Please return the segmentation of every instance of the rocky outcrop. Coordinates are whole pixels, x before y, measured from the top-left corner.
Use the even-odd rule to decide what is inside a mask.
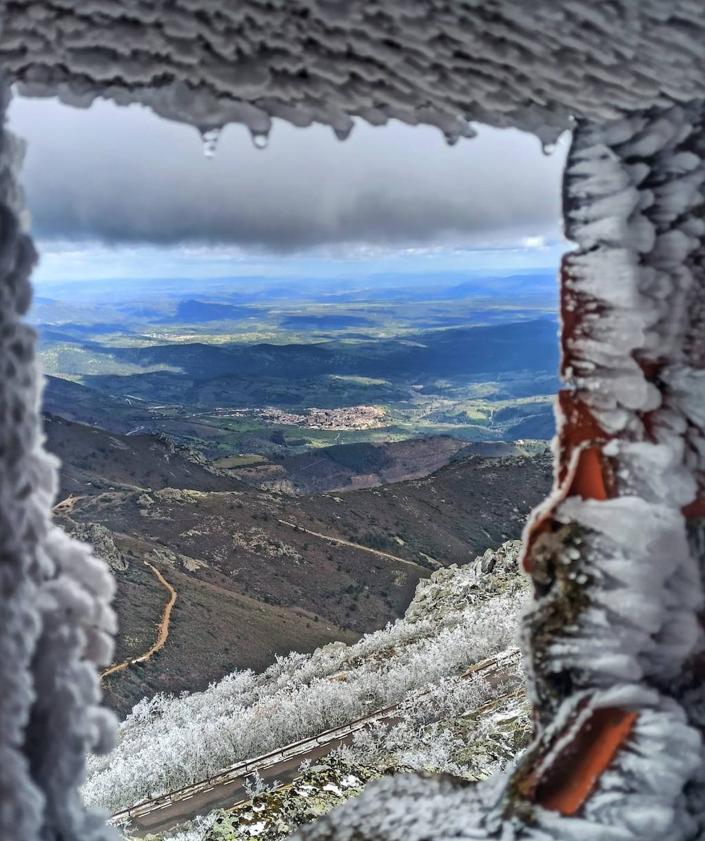
[[[436,571],[428,579],[419,581],[414,598],[404,616],[407,622],[440,619],[454,612],[462,612],[475,602],[499,594],[516,592],[518,598],[529,592],[529,580],[522,575],[519,568],[519,558],[522,544],[518,539],[504,543],[496,549],[489,549],[468,565],[460,566],[454,564]]]
[[[106,561],[113,572],[123,572],[127,570],[129,565],[127,557],[117,546],[109,529],[98,523],[74,523],[68,529],[73,537],[91,545],[96,556]]]
[[[317,819],[345,801],[360,794],[367,783],[382,776],[380,770],[356,764],[337,752],[309,768],[292,784],[275,791],[266,791],[255,794],[251,800],[232,810],[219,812],[204,841],[248,841],[254,837],[263,841],[277,841],[286,837],[299,827]]]

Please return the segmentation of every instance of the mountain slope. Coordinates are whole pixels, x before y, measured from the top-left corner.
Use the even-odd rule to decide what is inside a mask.
[[[529,510],[542,499],[550,483],[549,457],[463,457],[426,478],[343,494],[292,497],[245,488],[232,489],[233,479],[214,475],[172,454],[168,462],[153,439],[131,436],[119,443],[135,447],[141,473],[129,476],[130,459],[120,447],[106,450],[118,463],[99,467],[113,484],[96,487],[84,485],[56,512],[57,520],[71,532],[95,542],[99,527],[101,550],[114,565],[117,583],[116,606],[121,625],[116,660],[138,657],[151,646],[165,599],[165,591],[145,562],[159,570],[178,593],[168,642],[152,660],[110,676],[104,683],[109,702],[124,715],[143,695],[203,687],[235,668],[263,668],[292,647],[308,651],[332,638],[346,640],[383,626],[403,613],[419,581],[440,566],[468,562],[474,554],[509,537],[518,537]],[[68,489],[85,480],[85,473],[67,461],[63,481]],[[231,489],[217,490],[183,488],[194,476],[206,487],[231,482]],[[171,470],[181,487],[163,486],[165,472]]]
[[[45,376],[46,385],[43,395],[42,406],[47,414],[63,418],[67,420],[89,425],[116,433],[127,433],[136,428],[152,425],[152,418],[143,402],[129,397],[116,397],[107,393],[98,391],[76,382],[58,377]]]
[[[515,656],[508,656],[493,679],[464,675],[469,666],[512,646],[518,629],[518,615],[527,601],[529,584],[517,569],[518,541],[488,552],[469,566],[438,571],[428,582],[422,582],[404,618],[350,646],[338,643],[320,648],[310,655],[292,654],[277,661],[263,673],[235,672],[204,692],[171,698],[160,696],[139,705],[121,726],[117,748],[109,757],[91,758],[85,794],[89,801],[115,811],[138,801],[205,778],[228,766],[358,718],[390,704],[401,704],[396,720],[363,731],[350,747],[349,759],[367,767],[390,766],[460,773],[474,779],[485,775],[508,757],[467,754],[467,739],[461,738],[458,727],[470,732],[473,723],[463,717],[485,703],[520,693],[523,681]]]
[[[232,490],[243,486],[237,480],[207,469],[205,465],[197,462],[192,454],[182,448],[176,448],[166,437],[147,434],[126,435],[111,433],[99,428],[69,421],[61,417],[44,414],[44,427],[48,450],[61,459],[63,465],[60,474],[60,499],[69,495],[94,494],[103,491],[120,489],[133,490],[170,487],[209,491]]]
[[[104,350],[117,370],[113,373],[108,365],[103,373],[95,373],[94,368],[74,367],[68,358],[64,364],[88,385],[113,396],[122,395],[204,407],[270,405],[293,406],[314,394],[324,396],[332,376],[389,380],[393,385],[432,382],[438,379],[480,377],[489,380],[510,372],[553,374],[557,370],[556,327],[553,319],[546,318],[509,324],[452,328],[411,333],[401,338],[382,338],[365,341],[331,341],[287,344],[253,343],[208,344],[203,342],[163,344],[144,347],[111,347]]]

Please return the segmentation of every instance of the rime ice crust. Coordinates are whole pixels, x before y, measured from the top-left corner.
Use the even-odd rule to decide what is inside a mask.
[[[112,650],[113,615],[109,606],[113,583],[105,565],[93,557],[88,546],[69,539],[51,524],[51,509],[56,487],[56,461],[43,451],[39,417],[39,383],[34,361],[34,332],[20,321],[30,302],[29,274],[36,260],[33,245],[20,226],[22,202],[14,175],[22,157],[22,147],[4,127],[0,128],[0,400],[0,799],[0,838],[27,841],[62,837],[93,841],[115,837],[100,815],[85,810],[78,793],[87,750],[106,751],[112,741],[113,717],[99,707],[100,695],[95,666],[108,661]],[[7,87],[0,88],[0,112],[4,113],[9,99]]]
[[[703,633],[698,618],[703,606],[703,554],[683,513],[702,495],[702,373],[704,341],[701,312],[695,303],[702,299],[703,208],[705,204],[705,167],[702,156],[705,109],[701,102],[627,117],[601,128],[587,127],[578,133],[566,168],[566,233],[580,246],[564,260],[566,302],[580,303],[583,314],[578,327],[565,335],[565,370],[568,387],[586,404],[604,432],[601,453],[613,486],[608,500],[565,499],[556,509],[556,519],[581,534],[579,567],[591,580],[583,592],[589,602],[573,628],[544,650],[543,672],[569,670],[576,689],[597,688],[594,699],[617,698],[617,705],[641,711],[633,737],[584,807],[587,820],[619,827],[623,821],[637,837],[689,838],[704,830],[702,805],[685,804],[683,785],[702,776],[703,686],[689,676],[693,659],[703,654]],[[617,784],[632,796],[617,807],[614,789]],[[611,264],[621,268],[616,278],[608,274]]]
[[[703,9],[698,0],[611,0],[599,3],[568,0],[500,0],[447,3],[440,0],[374,0],[362,3],[345,0],[251,0],[244,2],[178,0],[172,3],[56,0],[50,3],[2,3],[5,10],[0,43],[0,63],[26,94],[59,95],[68,102],[84,105],[100,95],[122,102],[142,102],[167,118],[188,122],[207,132],[230,122],[245,123],[256,136],[268,132],[273,116],[301,126],[316,121],[331,126],[341,138],[349,134],[354,116],[376,125],[391,119],[439,126],[450,141],[472,134],[468,120],[527,129],[548,144],[570,125],[572,115],[604,121],[627,111],[704,97]]]

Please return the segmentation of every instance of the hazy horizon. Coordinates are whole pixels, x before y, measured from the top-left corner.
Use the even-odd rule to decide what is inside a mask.
[[[196,129],[163,120],[142,107],[120,107],[101,101],[82,111],[53,101],[15,98],[10,111],[10,127],[29,143],[22,177],[41,260],[33,278],[39,290],[52,283],[86,280],[243,277],[316,278],[394,274],[408,277],[420,271],[498,273],[555,266],[567,246],[560,229],[560,175],[567,145],[563,141],[550,157],[543,154],[536,138],[514,131],[479,127],[478,136],[449,148],[438,130],[399,124],[376,128],[358,122],[350,138],[342,143],[324,126],[297,129],[275,121],[267,149],[257,150],[243,127],[229,125],[222,134],[214,158],[206,159]]]

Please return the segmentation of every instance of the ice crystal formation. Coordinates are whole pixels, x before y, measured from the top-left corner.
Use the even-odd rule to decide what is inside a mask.
[[[619,116],[620,112],[673,102],[685,102],[703,95],[702,7],[698,0],[627,0],[593,3],[576,0],[468,0],[459,3],[446,0],[374,0],[360,4],[346,0],[254,0],[243,2],[180,0],[170,3],[141,0],[75,2],[56,0],[49,2],[5,2],[0,58],[10,77],[20,79],[23,93],[59,95],[67,101],[85,106],[98,94],[122,102],[143,101],[168,118],[186,121],[209,131],[232,121],[245,122],[255,134],[268,132],[273,116],[304,126],[314,121],[328,124],[342,137],[348,133],[356,116],[378,125],[391,118],[437,125],[451,141],[472,134],[468,120],[535,131],[546,143],[571,124],[571,115],[602,119]]]
[[[564,261],[561,273],[563,374],[554,494],[527,530],[525,565],[533,578],[536,601],[523,629],[537,720],[536,740],[512,775],[469,789],[446,780],[394,779],[381,782],[307,831],[307,838],[431,839],[444,837],[594,839],[693,839],[705,831],[701,624],[705,356],[703,129],[705,7],[700,0],[455,0],[371,0],[248,0],[123,0],[21,0],[0,3],[0,61],[6,86],[84,106],[97,96],[149,105],[161,115],[193,124],[209,137],[230,120],[247,124],[256,139],[265,137],[275,116],[298,125],[323,122],[344,138],[358,117],[379,125],[393,118],[438,126],[450,142],[472,134],[471,120],[530,130],[547,145],[566,127],[574,133],[564,184],[566,232],[578,246]],[[94,666],[108,657],[110,579],[84,546],[71,542],[49,524],[55,468],[41,450],[31,333],[20,321],[28,304],[33,248],[22,228],[21,198],[15,179],[19,147],[4,128],[0,137],[0,340],[2,344],[0,495],[2,554],[0,652],[0,835],[29,841],[107,837],[99,818],[84,810],[77,795],[86,749],[107,747],[109,727],[100,712]]]

